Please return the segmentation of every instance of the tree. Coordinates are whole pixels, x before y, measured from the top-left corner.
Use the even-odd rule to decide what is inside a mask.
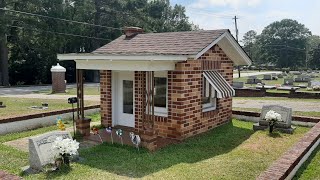
[[[309,67],[311,65],[316,65],[311,63],[314,63],[314,59],[313,58],[314,54],[316,51],[316,50],[320,44],[320,36],[314,35],[313,35],[309,37],[307,41],[307,66]]]
[[[296,68],[298,67],[305,66],[305,62],[306,56],[305,51],[307,39],[311,34],[311,32],[304,25],[299,23],[295,20],[287,19],[282,19],[284,20],[274,22],[269,25],[265,27],[261,34],[257,39],[259,50],[259,54],[261,58],[264,62],[270,62],[275,64],[279,67],[292,67]]]
[[[11,11],[4,11],[0,10],[0,23],[5,25],[0,27],[0,50],[2,55],[3,40],[4,34],[8,36],[6,45],[9,51],[9,64],[10,84],[17,84],[19,83],[30,84],[50,83],[51,77],[50,67],[58,62],[56,56],[59,53],[73,53],[90,52],[118,37],[123,33],[121,29],[126,26],[136,26],[141,27],[148,32],[186,31],[194,29],[194,25],[188,21],[188,17],[185,14],[185,7],[178,5],[172,7],[169,0],[105,0],[30,0],[26,1],[8,0],[0,0],[0,3],[6,2],[6,4],[0,4],[0,6],[13,10],[31,13],[49,17],[43,17]],[[68,82],[73,81],[75,76],[74,69],[74,64],[70,63],[73,67],[67,67],[69,73],[72,69],[72,74],[67,74]],[[67,22],[60,19],[64,19],[87,23],[89,24]],[[86,38],[77,36],[71,36],[76,35],[87,36]],[[64,64],[69,66],[69,62]],[[91,24],[101,25],[95,26]]]
[[[312,56],[311,54],[311,58],[309,62],[310,63],[310,67],[316,69],[316,68],[320,68],[320,42],[317,47],[313,48],[313,50],[311,52]]]
[[[0,86],[8,86],[9,84],[8,61],[8,54],[7,41],[6,30],[6,26],[3,26],[1,25],[0,30]],[[6,13],[2,10],[0,10],[0,24],[6,24],[7,19],[4,18],[4,13]],[[0,8],[2,8],[6,7],[6,1],[4,0],[0,0]]]
[[[243,37],[243,39],[242,41],[244,45],[243,46],[244,49],[251,58],[254,63],[257,59],[257,51],[256,42],[257,36],[257,32],[253,30],[249,30],[251,31],[246,32]]]

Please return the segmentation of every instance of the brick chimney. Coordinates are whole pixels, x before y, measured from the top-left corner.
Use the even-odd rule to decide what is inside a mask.
[[[142,28],[136,27],[125,27],[124,30],[124,32],[126,36],[126,38],[131,38],[138,34],[140,34],[144,32]]]

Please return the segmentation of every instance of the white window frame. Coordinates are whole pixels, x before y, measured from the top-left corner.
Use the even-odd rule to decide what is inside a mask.
[[[206,112],[216,110],[217,100],[216,90],[214,89],[205,77],[202,78],[208,82],[205,84],[208,84],[209,88],[212,88],[211,93],[209,97],[210,97],[210,102],[208,103],[202,104],[202,112]],[[205,87],[204,87],[202,88],[207,88]],[[202,95],[201,98],[202,100]]]
[[[166,71],[155,71],[154,73],[154,77],[165,78],[166,78],[166,83],[167,81],[166,88],[166,105],[165,109],[164,107],[156,107],[155,105],[154,110],[154,115],[158,116],[167,117],[168,117],[168,72]],[[152,113],[152,110],[151,111]]]

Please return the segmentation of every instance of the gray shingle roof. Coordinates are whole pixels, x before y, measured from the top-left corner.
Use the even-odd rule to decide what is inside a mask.
[[[96,50],[92,53],[103,54],[121,54],[126,55],[135,54],[139,55],[150,54],[178,55],[194,55],[198,53],[223,34],[229,30],[225,29],[222,29],[220,30],[209,30],[195,31],[179,32],[157,33],[153,33],[139,34],[134,37],[130,39],[126,39],[124,35]]]

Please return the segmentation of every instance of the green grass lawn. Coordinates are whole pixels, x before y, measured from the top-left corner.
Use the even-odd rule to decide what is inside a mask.
[[[318,146],[308,159],[302,166],[299,170],[296,175],[293,179],[308,180],[319,180],[320,178],[320,146]]]
[[[66,170],[58,172],[44,173],[22,177],[26,179],[130,179],[134,178],[153,179],[254,179],[289,148],[303,136],[310,129],[303,127],[298,127],[293,135],[284,134],[280,133],[270,137],[266,131],[253,132],[252,127],[252,123],[234,120],[229,123],[197,136],[190,138],[179,144],[172,145],[152,153],[142,148],[139,152],[134,148],[126,146],[106,144],[99,145],[94,147],[80,150],[80,156],[85,159],[71,164],[71,170]],[[28,165],[28,154],[0,144],[0,168],[11,173],[19,175],[21,172],[20,167]],[[48,127],[31,131],[6,135],[0,137],[0,143],[12,140],[19,138],[42,133],[56,128],[54,127]]]
[[[87,95],[100,95],[100,87],[84,87],[84,94]],[[76,88],[67,88],[66,93],[56,93],[56,95],[76,95]],[[52,92],[51,90],[43,90],[41,91],[36,91],[33,93],[49,94],[53,93]]]
[[[60,110],[64,109],[71,108],[71,105],[67,103],[67,100],[62,100],[44,99],[24,98],[1,97],[0,97],[0,101],[4,102],[6,106],[6,108],[1,108],[0,111],[0,120],[6,118],[11,117],[15,117],[25,115],[35,114],[45,112]],[[44,110],[30,109],[31,106],[41,106],[42,103],[47,103],[49,104],[49,108]],[[85,103],[86,107],[88,105],[94,105],[99,103],[92,101],[86,101]]]

